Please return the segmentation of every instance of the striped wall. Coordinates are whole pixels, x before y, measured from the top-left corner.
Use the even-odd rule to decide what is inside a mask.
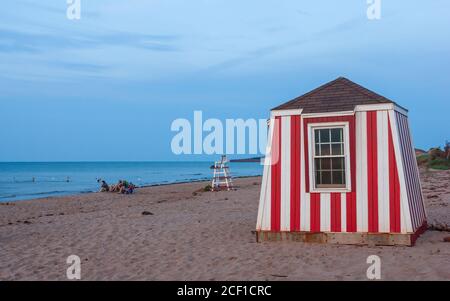
[[[400,147],[401,156],[403,159],[403,166],[404,178],[406,186],[406,191],[411,218],[412,228],[416,229],[420,227],[426,219],[426,215],[424,206],[418,167],[416,163],[416,158],[414,148],[413,146],[411,133],[409,128],[408,121],[406,116],[396,112],[395,114],[398,130],[398,136]]]
[[[277,232],[285,231],[329,232],[411,233],[418,229],[426,219],[420,185],[419,176],[406,116],[391,110],[357,112],[353,115],[314,118],[297,115],[275,117],[271,119],[267,151],[267,157],[263,176],[257,224],[257,230]],[[308,124],[320,124],[330,122],[347,122],[349,129],[349,143],[351,180],[351,189],[344,192],[323,191],[317,192],[311,191],[309,172]]]

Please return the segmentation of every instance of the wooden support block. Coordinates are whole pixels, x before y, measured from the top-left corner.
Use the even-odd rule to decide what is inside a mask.
[[[268,241],[279,241],[284,240],[297,242],[314,243],[327,243],[331,244],[354,245],[385,246],[413,246],[416,238],[423,232],[422,228],[415,233],[404,234],[394,233],[326,233],[322,232],[318,233],[304,232],[281,232],[259,231],[256,232],[256,236],[257,242]]]

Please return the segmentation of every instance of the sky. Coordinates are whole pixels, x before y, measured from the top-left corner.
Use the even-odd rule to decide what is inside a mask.
[[[448,124],[450,108],[450,1],[382,0],[380,20],[368,20],[366,13],[368,6],[365,0],[328,1],[274,0],[140,0],[81,0],[81,20],[68,20],[66,0],[48,0],[34,1],[8,0],[1,3],[0,14],[0,161],[98,161],[209,160],[208,156],[175,156],[171,150],[171,141],[175,133],[171,131],[171,122],[179,117],[193,120],[193,110],[203,110],[203,118],[253,118],[268,118],[270,109],[340,76],[344,76],[408,108],[415,147],[426,149],[443,144],[450,136]]]

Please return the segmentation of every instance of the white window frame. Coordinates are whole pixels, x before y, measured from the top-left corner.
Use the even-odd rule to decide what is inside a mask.
[[[325,123],[308,123],[308,132],[309,166],[310,192],[351,192],[351,170],[350,159],[352,154],[350,153],[349,130],[349,122],[329,122]],[[314,131],[317,129],[332,129],[334,128],[342,128],[344,136],[344,147],[345,169],[345,187],[340,187],[320,188],[316,187],[315,166],[314,162],[315,152],[315,137]]]

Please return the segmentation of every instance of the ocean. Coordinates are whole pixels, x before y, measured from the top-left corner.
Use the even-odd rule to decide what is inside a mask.
[[[121,179],[129,181],[139,186],[144,186],[175,183],[193,181],[208,180],[212,178],[211,162],[48,162],[36,162],[32,163],[18,162],[10,163],[0,162],[0,202],[40,198],[44,197],[93,192],[99,190],[98,178],[104,179],[109,185]],[[230,170],[233,177],[252,176],[261,175],[263,168],[259,163],[250,162],[240,163],[230,163]]]

